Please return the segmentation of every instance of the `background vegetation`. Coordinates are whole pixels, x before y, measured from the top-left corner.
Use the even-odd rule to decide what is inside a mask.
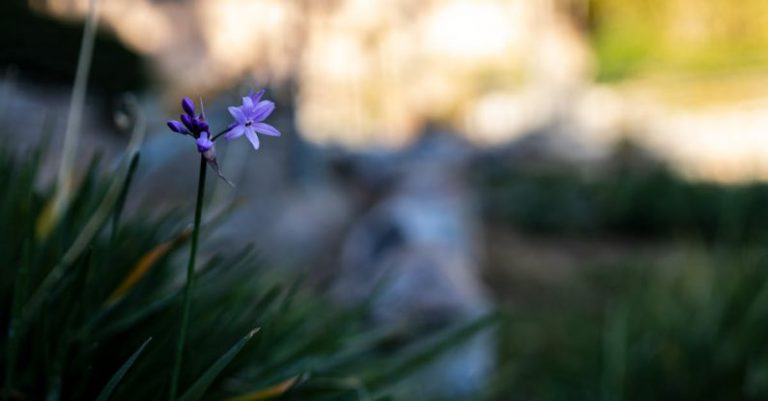
[[[599,74],[601,79],[610,81],[645,72],[658,72],[675,74],[718,73],[760,69],[768,65],[768,57],[764,50],[768,44],[768,4],[759,0],[743,0],[736,5],[730,0],[588,0],[590,33],[599,63]]]

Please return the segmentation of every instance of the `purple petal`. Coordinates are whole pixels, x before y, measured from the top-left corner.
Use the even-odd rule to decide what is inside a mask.
[[[278,137],[282,134],[274,127],[268,124],[264,123],[253,123],[252,126],[253,130],[261,134]]]
[[[265,92],[265,89],[262,89],[257,92],[253,93],[252,89],[248,96],[254,104],[256,104],[260,101],[263,96]]]
[[[243,97],[242,99],[243,105],[243,109],[247,110],[251,110],[253,108],[254,104],[254,103],[250,97]]]
[[[251,115],[250,116],[253,120],[258,121],[262,121],[268,117],[271,114],[275,107],[274,103],[270,101],[261,101],[255,106]]]
[[[209,138],[208,132],[203,132],[200,137],[196,140],[197,148],[200,153],[204,153],[208,152],[213,149],[214,144]]]
[[[245,124],[245,123],[247,119],[240,107],[236,107],[230,106],[228,110],[234,119],[240,124]]]
[[[189,130],[181,123],[175,120],[171,120],[167,122],[168,127],[173,131],[184,135],[190,134]]]
[[[182,107],[187,114],[191,116],[195,116],[195,107],[193,101],[188,97],[184,97],[181,102]]]
[[[260,145],[258,137],[255,132],[251,129],[247,129],[246,131],[245,129],[245,135],[249,141],[250,141],[256,151],[259,149]]]
[[[236,125],[228,132],[223,136],[227,139],[232,139],[237,138],[241,136],[245,133],[245,127],[242,125]]]

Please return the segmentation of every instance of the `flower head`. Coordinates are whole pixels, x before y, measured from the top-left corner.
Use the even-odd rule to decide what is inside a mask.
[[[181,100],[181,106],[184,111],[180,116],[181,122],[175,120],[171,120],[167,122],[168,127],[173,131],[185,135],[189,135],[195,138],[196,146],[197,150],[207,162],[216,172],[219,176],[231,185],[231,183],[223,177],[216,159],[216,154],[214,144],[214,138],[211,138],[208,124],[205,120],[204,111],[199,115],[196,114],[196,109],[193,102],[190,98],[186,97]],[[202,100],[201,102],[201,110],[202,108]]]
[[[203,115],[196,115],[196,110],[194,104],[190,98],[186,97],[181,100],[182,109],[186,112],[180,116],[181,122],[175,120],[171,120],[167,122],[168,127],[173,131],[185,135],[191,135],[196,138],[200,136],[202,132],[209,132],[209,127]]]
[[[265,90],[261,90],[258,92],[249,94],[248,96],[242,98],[242,105],[238,107],[229,107],[228,109],[235,122],[224,136],[228,139],[233,139],[245,135],[255,149],[259,149],[260,145],[257,133],[270,136],[280,136],[281,134],[277,129],[270,125],[263,122],[273,111],[275,107],[273,102],[266,100],[261,100]]]
[[[169,129],[179,134],[192,136],[195,140],[197,150],[218,175],[228,183],[232,185],[222,174],[217,161],[214,143],[218,137],[223,135],[228,139],[233,139],[245,135],[256,150],[260,147],[257,133],[272,136],[281,136],[280,132],[272,126],[263,122],[272,112],[276,106],[271,101],[261,100],[265,91],[261,90],[242,98],[243,104],[238,107],[229,107],[229,112],[235,118],[235,122],[216,135],[211,135],[209,126],[205,118],[201,100],[201,112],[198,116],[194,101],[187,97],[182,99],[181,104],[184,113],[180,115],[179,120],[171,120],[166,123]]]

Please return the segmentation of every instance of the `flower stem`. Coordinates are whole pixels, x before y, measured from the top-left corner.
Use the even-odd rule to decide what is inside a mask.
[[[236,125],[234,124],[232,125],[231,125],[227,128],[213,136],[211,140],[211,141],[215,141],[216,139],[232,130]]]
[[[178,339],[172,374],[169,401],[175,401],[176,400],[183,353],[188,329],[192,288],[193,290],[195,264],[201,218],[203,206],[204,192],[205,182],[207,167],[205,158],[201,154],[197,197],[189,260],[187,268],[187,273],[186,282],[183,294],[183,309],[182,320]]]

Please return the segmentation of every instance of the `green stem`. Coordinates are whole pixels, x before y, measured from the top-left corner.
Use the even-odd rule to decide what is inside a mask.
[[[178,388],[178,383],[182,361],[182,357],[186,339],[189,319],[192,288],[193,290],[195,264],[201,218],[203,206],[204,190],[207,167],[205,158],[201,154],[197,197],[189,260],[187,268],[187,276],[183,296],[183,310],[182,319],[176,351],[171,381],[170,394],[169,401],[175,401]]]
[[[214,141],[222,135],[226,134],[227,133],[233,129],[235,125],[232,125],[220,132],[215,135],[211,138],[211,141]]]

